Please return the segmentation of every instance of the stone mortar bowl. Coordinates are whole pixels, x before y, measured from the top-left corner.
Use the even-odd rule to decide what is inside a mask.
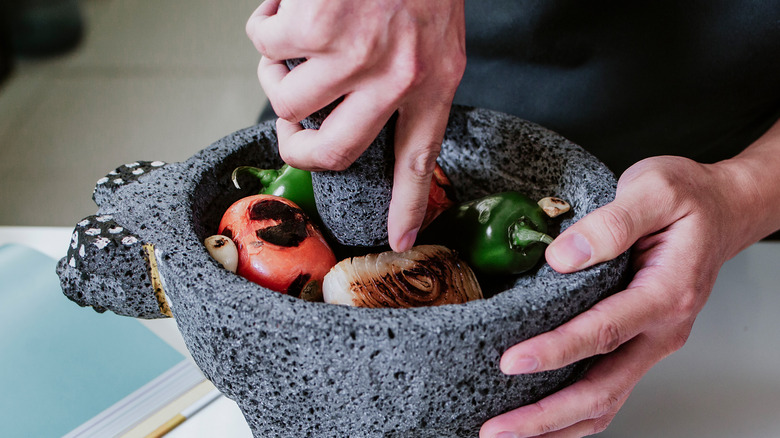
[[[506,376],[499,371],[499,356],[510,346],[562,324],[621,287],[627,270],[628,254],[578,273],[562,275],[543,263],[533,273],[515,278],[482,279],[489,298],[464,304],[410,309],[367,309],[308,302],[267,290],[223,269],[209,255],[201,242],[216,231],[220,216],[229,205],[252,191],[234,189],[230,179],[231,170],[241,165],[280,167],[273,124],[265,123],[239,131],[220,140],[183,163],[138,162],[123,166],[99,181],[94,196],[100,210],[77,225],[68,256],[57,266],[65,293],[79,304],[139,317],[160,317],[169,312],[160,291],[164,291],[185,341],[199,367],[221,392],[237,402],[256,437],[475,437],[484,420],[545,397],[580,377],[588,365],[585,361],[554,371],[518,376]],[[534,198],[554,195],[570,201],[573,211],[560,222],[561,230],[614,198],[615,176],[594,157],[562,137],[539,126],[498,112],[455,106],[438,161],[452,181],[459,201],[505,190],[519,190]]]

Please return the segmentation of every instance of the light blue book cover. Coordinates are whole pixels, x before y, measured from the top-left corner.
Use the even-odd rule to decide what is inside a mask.
[[[116,315],[110,312],[99,314],[90,308],[81,308],[63,295],[55,270],[56,260],[29,248],[18,245],[0,246],[0,413],[0,437],[61,437],[182,361],[183,356],[134,319]]]

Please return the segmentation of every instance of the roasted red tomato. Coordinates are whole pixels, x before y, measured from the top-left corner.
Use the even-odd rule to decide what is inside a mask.
[[[320,232],[298,206],[287,199],[271,195],[260,194],[241,199],[232,205],[225,213],[220,223],[218,232],[233,239],[239,251],[237,273],[247,279],[272,290],[299,297],[304,293],[307,299],[316,299],[315,295],[320,294],[322,279],[336,262],[334,254]]]
[[[428,203],[421,229],[425,229],[431,222],[443,212],[455,205],[454,198],[452,184],[442,168],[437,164],[434,170],[429,193]]]

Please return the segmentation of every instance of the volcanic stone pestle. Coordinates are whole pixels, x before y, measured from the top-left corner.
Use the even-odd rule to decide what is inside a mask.
[[[387,227],[387,219],[392,190],[394,159],[393,141],[396,116],[394,115],[383,128],[377,137],[363,154],[345,171],[331,171],[313,172],[312,179],[316,205],[327,232],[342,245],[356,247],[374,247],[388,244]],[[301,125],[306,129],[318,129],[339,101],[336,101],[301,121]],[[287,60],[287,65],[291,69],[303,62],[303,59]]]

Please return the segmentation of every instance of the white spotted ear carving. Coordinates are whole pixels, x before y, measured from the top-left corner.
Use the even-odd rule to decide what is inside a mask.
[[[66,257],[60,260],[57,269],[63,291],[67,297],[82,306],[90,306],[99,312],[110,310],[118,314],[148,319],[168,317],[172,315],[157,267],[153,244],[146,242],[132,230],[117,222],[113,212],[117,212],[116,200],[124,187],[140,185],[149,174],[165,167],[167,163],[160,161],[137,161],[120,166],[97,181],[93,197],[102,214],[89,216],[76,224]]]
[[[116,222],[113,215],[91,215],[78,223],[74,230],[66,257],[61,260],[58,267],[62,287],[66,296],[82,306],[91,306],[100,312],[110,310],[117,314],[148,319],[170,317],[171,311],[164,292],[154,253],[154,247]]]
[[[97,180],[95,188],[93,192],[93,198],[98,205],[102,204],[104,199],[120,188],[125,186],[138,180],[149,173],[161,168],[167,164],[162,161],[138,161],[130,163],[124,164],[113,170],[103,177]]]

